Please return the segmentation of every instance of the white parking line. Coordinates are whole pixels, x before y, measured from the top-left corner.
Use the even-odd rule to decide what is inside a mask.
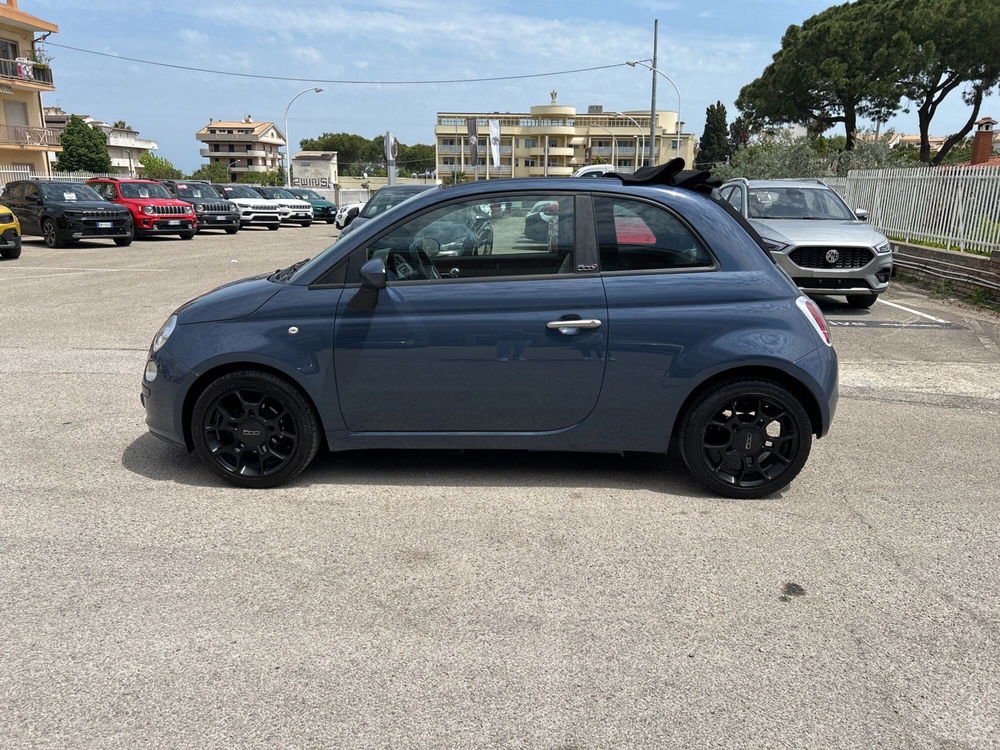
[[[50,277],[66,277],[88,273],[88,271],[84,270],[80,271],[65,273],[54,273],[23,276],[14,276],[6,278],[0,276],[0,281],[10,281],[34,279]]]
[[[0,270],[10,270],[14,271],[23,270],[33,271],[38,270],[65,271],[106,272],[143,272],[147,271],[164,272],[168,272],[170,269],[148,268],[92,268],[70,267],[19,266],[9,266],[5,264],[0,266]]]
[[[939,323],[949,323],[947,321],[919,311],[896,303],[887,301],[880,298],[878,302],[882,303],[907,312],[920,316]]]

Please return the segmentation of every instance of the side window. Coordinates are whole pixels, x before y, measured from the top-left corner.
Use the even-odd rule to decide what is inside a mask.
[[[21,186],[21,192],[19,197],[25,198],[32,195],[40,196],[39,191],[36,185],[28,183]]]
[[[411,219],[375,240],[363,250],[364,260],[383,257],[390,281],[432,280],[446,278],[513,277],[574,272],[575,223],[573,197],[562,195],[527,194],[511,196],[485,196],[431,210]]]
[[[665,209],[652,204],[619,197],[594,196],[594,206],[602,271],[629,271],[712,267],[712,258],[698,239],[672,214]]]
[[[4,197],[14,199],[19,199],[23,198],[25,189],[25,183],[17,184],[8,187],[4,192]]]
[[[743,210],[742,203],[743,192],[741,188],[734,187],[730,189],[730,194],[724,196],[724,199],[728,201],[738,212],[742,213]]]

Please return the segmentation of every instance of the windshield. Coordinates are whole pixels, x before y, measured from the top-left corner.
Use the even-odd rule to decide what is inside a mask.
[[[212,186],[205,184],[176,183],[174,187],[177,197],[185,199],[217,199],[221,197],[217,191]]]
[[[766,188],[751,188],[749,192],[749,217],[759,219],[806,219],[851,220],[856,218],[833,190],[823,187],[811,188],[789,187],[770,187]]]
[[[44,197],[49,200],[70,202],[81,201],[105,201],[105,199],[93,189],[87,185],[74,183],[41,183],[39,187]]]
[[[308,275],[314,267],[325,265],[327,261],[331,260],[338,251],[339,237],[337,241],[310,261],[299,268],[289,280],[293,283],[300,277]],[[427,187],[414,194],[403,195],[405,199],[391,208],[394,213],[397,209],[405,212],[408,202],[422,193]],[[428,188],[442,190],[440,186]],[[349,243],[351,235],[349,233],[346,237]],[[382,221],[381,215],[378,221]]]
[[[157,183],[134,183],[124,182],[120,184],[120,191],[123,198],[140,199],[171,199],[172,197],[165,187]]]
[[[283,188],[277,187],[262,187],[258,189],[268,198],[278,198],[293,199],[296,197]]]
[[[389,190],[384,189],[380,190],[371,198],[362,211],[360,215],[365,218],[372,218],[381,214],[402,203],[425,190],[425,187],[421,186],[415,189]]]
[[[321,201],[326,200],[312,190],[302,189],[294,189],[289,191],[300,199]]]
[[[238,186],[224,186],[221,188],[227,198],[242,198],[261,199],[261,194],[249,187],[236,185]]]

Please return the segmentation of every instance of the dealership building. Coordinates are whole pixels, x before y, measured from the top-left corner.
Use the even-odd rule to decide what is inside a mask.
[[[497,112],[438,112],[435,128],[437,175],[444,182],[451,182],[458,173],[469,179],[524,177],[567,176],[587,164],[608,163],[623,172],[632,172],[648,152],[650,133],[650,109],[608,113],[599,105],[589,106],[586,113],[578,113],[575,107],[557,104],[557,92],[552,91],[550,104],[532,106],[527,113]],[[675,111],[657,111],[652,163],[662,163],[678,156],[693,164],[696,137],[684,131]],[[495,122],[493,133],[499,140],[499,166],[493,161],[490,122]],[[468,123],[474,117],[478,153],[473,158]]]

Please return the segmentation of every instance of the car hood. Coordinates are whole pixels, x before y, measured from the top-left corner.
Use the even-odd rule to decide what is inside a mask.
[[[866,222],[849,220],[758,219],[750,219],[751,226],[763,237],[787,244],[820,243],[832,243],[856,245],[873,246],[886,241],[885,236]]]
[[[128,213],[128,209],[118,204],[107,201],[46,201],[45,205],[60,206],[68,210],[81,210],[90,211],[94,210],[109,211],[109,210],[122,213]]]
[[[311,208],[311,204],[303,200],[282,199],[272,199],[278,202],[283,206],[293,208],[299,210],[306,210]]]
[[[310,200],[309,203],[314,207],[318,208],[322,207],[335,208],[335,204],[328,201],[322,200]]]
[[[242,279],[226,284],[206,293],[187,302],[176,311],[178,323],[185,324],[238,319],[249,316],[281,289],[283,285],[266,280],[269,274]]]

